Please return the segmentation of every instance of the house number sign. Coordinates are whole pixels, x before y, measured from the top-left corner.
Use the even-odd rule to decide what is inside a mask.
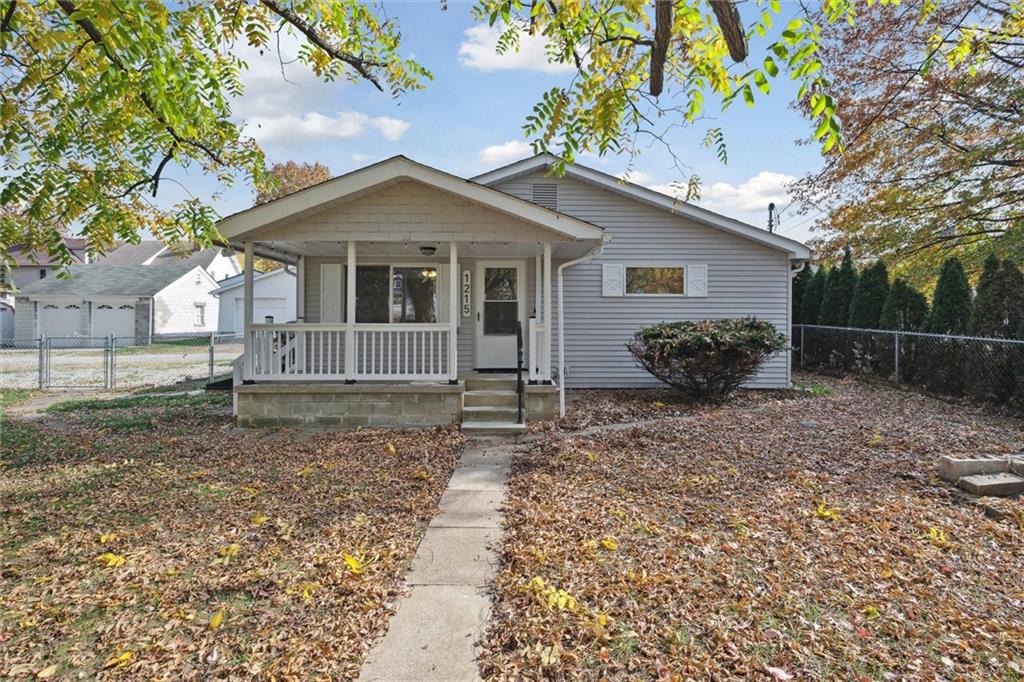
[[[471,288],[472,276],[470,270],[464,270],[462,274],[462,290],[461,317],[469,317],[471,314]]]

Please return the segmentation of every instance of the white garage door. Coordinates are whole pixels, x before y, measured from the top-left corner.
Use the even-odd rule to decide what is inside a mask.
[[[74,304],[44,304],[39,311],[39,333],[46,336],[58,337],[81,336],[81,306]]]
[[[285,298],[271,298],[254,298],[254,314],[253,319],[255,323],[264,323],[266,316],[272,316],[275,323],[282,323],[291,321],[286,317],[287,305]],[[234,317],[236,333],[242,333],[244,325],[244,300],[238,297],[235,301],[235,313]]]
[[[104,337],[112,335],[119,337],[135,337],[135,307],[129,304],[117,305],[102,304],[93,308],[93,336]]]

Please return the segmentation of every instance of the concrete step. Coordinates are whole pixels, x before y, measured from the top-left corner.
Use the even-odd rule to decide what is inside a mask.
[[[1006,496],[1024,493],[1024,478],[1016,475],[1005,473],[983,474],[962,477],[958,482],[959,487],[972,494],[980,496]]]
[[[463,408],[463,420],[473,422],[490,422],[513,423],[517,421],[518,415],[517,408],[511,408],[491,406],[468,406]]]
[[[944,456],[940,458],[939,469],[940,477],[949,482],[955,482],[964,477],[983,474],[993,474],[1009,471],[1009,464],[1006,457],[962,457]]]
[[[478,436],[489,435],[513,435],[520,434],[525,432],[525,424],[514,423],[482,422],[463,421],[461,428],[466,435],[474,435]]]
[[[517,408],[518,404],[518,394],[513,390],[509,391],[505,390],[478,390],[474,391],[467,391],[463,394],[465,407],[492,406],[510,408]]]
[[[481,374],[477,375],[470,375],[465,378],[466,391],[515,391],[516,387],[516,380],[515,375],[493,374],[495,375]]]

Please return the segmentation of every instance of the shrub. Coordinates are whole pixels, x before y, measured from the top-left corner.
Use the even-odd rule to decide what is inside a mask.
[[[830,272],[825,286],[818,323],[822,325],[844,327],[848,324],[850,305],[857,282],[857,273],[854,266],[850,250],[846,249],[841,265]]]
[[[688,398],[700,402],[718,403],[724,401],[772,355],[787,348],[786,338],[771,323],[750,318],[672,322],[653,325],[637,331],[627,346],[637,363],[656,378],[672,387]]]
[[[930,333],[960,335],[968,332],[971,318],[971,289],[961,262],[955,257],[950,257],[943,263],[933,298],[933,306],[925,329]]]
[[[928,315],[928,305],[925,296],[902,278],[897,277],[894,281],[882,309],[879,322],[880,328],[907,331],[919,331],[926,322]]]
[[[803,324],[803,305],[804,295],[810,282],[814,275],[810,268],[809,264],[805,264],[803,268],[796,275],[793,279],[792,290],[792,304],[791,319],[793,324]]]
[[[809,280],[804,290],[801,305],[801,324],[814,325],[818,324],[819,318],[819,313],[827,277],[827,273],[824,267],[820,267]]]
[[[990,336],[994,330],[1002,327],[1003,317],[1001,313],[1001,300],[997,290],[1001,263],[998,257],[990,253],[984,262],[983,269],[977,284],[971,318],[970,333],[977,336]]]
[[[879,260],[870,266],[864,269],[856,284],[850,306],[848,326],[856,328],[874,329],[878,327],[882,309],[889,292],[889,285],[887,269],[883,261]]]

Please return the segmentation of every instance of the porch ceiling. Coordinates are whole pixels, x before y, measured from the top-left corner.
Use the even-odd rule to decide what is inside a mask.
[[[430,241],[388,242],[356,241],[357,258],[393,257],[438,260],[448,260],[450,242]],[[280,258],[292,263],[296,256],[342,258],[347,257],[347,241],[256,241],[255,246],[256,252],[271,258]],[[543,255],[543,242],[494,242],[456,241],[458,258],[525,258]],[[584,255],[601,242],[591,240],[575,242],[556,242],[552,244],[552,257],[558,260],[574,259]],[[421,251],[421,247],[431,247],[435,249],[434,254],[424,255]]]

